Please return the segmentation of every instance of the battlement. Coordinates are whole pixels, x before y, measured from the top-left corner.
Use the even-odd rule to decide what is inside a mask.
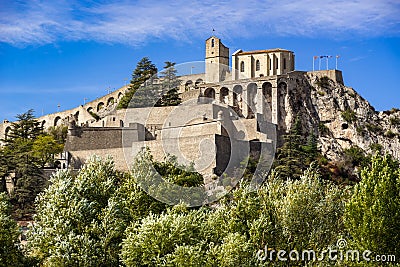
[[[317,71],[311,71],[307,72],[307,75],[312,78],[318,78],[327,77],[337,83],[344,85],[343,77],[342,75],[342,71],[338,70],[319,70]]]

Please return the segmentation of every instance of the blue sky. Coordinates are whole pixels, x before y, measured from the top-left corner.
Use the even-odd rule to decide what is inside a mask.
[[[184,62],[204,60],[204,40],[214,33],[230,48],[230,54],[238,49],[251,50],[274,48],[286,48],[296,53],[296,70],[311,70],[313,55],[340,55],[339,67],[343,72],[345,84],[354,88],[378,110],[384,110],[400,106],[400,2],[396,0],[372,0],[344,1],[340,0],[264,1],[182,1],[44,1],[12,1],[0,0],[0,120],[6,119],[13,120],[15,115],[33,108],[37,116],[57,111],[59,105],[62,111],[83,104],[85,97],[90,101],[106,93],[108,88],[117,89],[125,84],[125,79],[129,80],[133,69],[142,57],[147,56],[161,69],[164,61]],[[335,62],[333,58],[329,63],[332,69]]]

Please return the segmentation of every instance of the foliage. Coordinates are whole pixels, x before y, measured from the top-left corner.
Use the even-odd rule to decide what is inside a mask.
[[[368,131],[379,134],[382,133],[383,130],[381,126],[379,125],[377,125],[372,123],[368,123],[365,125]]]
[[[389,121],[392,126],[400,126],[400,118],[398,117],[391,117],[390,116]]]
[[[0,267],[17,266],[23,266],[23,257],[22,252],[18,246],[20,232],[16,223],[11,217],[11,206],[8,198],[5,192],[0,193]]]
[[[119,261],[119,246],[127,223],[123,215],[122,200],[116,196],[118,176],[111,159],[101,160],[93,156],[75,178],[69,171],[59,171],[50,180],[51,186],[39,195],[37,201],[37,213],[34,226],[28,236],[30,253],[39,260],[42,266],[106,266],[117,265]]]
[[[179,86],[181,82],[182,81],[177,78],[177,71],[174,67],[176,63],[171,62],[167,61],[165,64],[164,69],[161,73],[160,79],[161,78],[162,80],[161,91],[162,89],[162,96],[161,98],[156,105],[159,106],[175,106],[181,103],[181,99],[178,92]]]
[[[346,191],[339,188],[330,182],[322,181],[318,172],[315,168],[311,167],[305,173],[300,180],[291,182],[286,185],[287,189],[286,194],[279,202],[278,209],[278,219],[280,222],[286,242],[286,248],[294,249],[299,247],[317,250],[328,246],[335,243],[339,233],[344,231],[344,227],[342,223],[341,217],[344,211],[346,196]]]
[[[44,179],[41,174],[41,169],[47,164],[52,164],[54,161],[54,155],[60,153],[63,149],[63,145],[58,143],[53,136],[44,133],[41,124],[33,117],[33,110],[30,110],[25,113],[16,116],[18,121],[12,123],[11,128],[4,141],[5,145],[1,150],[2,159],[1,177],[4,191],[5,180],[7,175],[13,174],[12,179],[14,186],[14,191],[12,195],[12,202],[19,211],[19,213],[23,213],[28,214],[33,211],[33,203],[36,196],[43,188],[45,185]]]
[[[64,145],[59,143],[55,140],[53,136],[47,135],[39,135],[34,141],[32,147],[33,156],[37,159],[37,164],[38,164],[40,168],[44,168],[46,164],[54,165],[54,155],[61,153],[63,151]]]
[[[61,125],[63,126],[52,126],[47,129],[47,133],[55,139],[57,143],[61,144],[65,144],[67,137],[68,130],[68,126],[67,126]]]
[[[347,192],[342,190],[330,182],[322,182],[316,169],[309,169],[299,181],[293,181],[271,180],[257,192],[252,192],[247,184],[242,184],[223,199],[213,209],[203,208],[196,210],[189,210],[181,205],[169,208],[167,212],[157,215],[151,214],[142,220],[134,222],[127,230],[127,236],[122,244],[121,261],[128,266],[258,266],[256,252],[266,246],[275,249],[289,249],[302,246],[309,248],[324,248],[335,243],[339,233],[343,231],[342,219]]]
[[[146,104],[141,102],[142,98],[146,100],[152,97],[152,95],[149,96],[145,95],[152,92],[148,92],[155,88],[148,88],[141,91],[140,94],[143,94],[143,96],[139,95],[135,95],[138,89],[143,85],[157,73],[157,69],[155,65],[150,61],[148,57],[144,57],[138,62],[136,67],[132,74],[132,78],[128,87],[128,91],[121,99],[118,104],[117,109],[126,109],[131,105],[138,106]],[[132,102],[132,98],[135,96],[136,100]]]
[[[321,136],[325,136],[329,134],[330,132],[329,128],[323,123],[321,122],[319,122],[318,127],[319,132]]]
[[[353,195],[346,206],[345,219],[345,223],[348,230],[351,235],[355,245],[358,249],[365,250],[367,249],[376,254],[392,254],[399,258],[400,256],[400,247],[398,241],[400,238],[400,227],[399,223],[400,219],[400,178],[399,163],[388,156],[382,156],[377,154],[372,159],[371,166],[364,169],[361,173],[362,181],[355,186]]]
[[[317,139],[313,132],[311,132],[305,141],[304,135],[302,129],[301,121],[299,116],[297,116],[295,122],[289,132],[289,133],[283,136],[285,142],[284,142],[283,146],[278,149],[276,159],[274,163],[276,172],[281,178],[285,179],[289,177],[294,178],[299,178],[308,165],[315,160],[319,154],[317,147]]]
[[[357,119],[356,113],[353,111],[349,109],[344,110],[346,111],[341,112],[341,116],[346,122],[351,123],[355,122]]]
[[[354,167],[365,167],[368,163],[368,158],[364,150],[361,148],[357,146],[352,146],[349,148],[344,150],[343,152],[344,158],[346,162],[351,164]]]
[[[329,88],[330,84],[330,80],[332,79],[328,78],[330,77],[324,76],[322,77],[316,81],[316,83],[319,87],[324,88]]]
[[[385,136],[389,138],[394,138],[396,135],[393,131],[389,130],[385,132]]]

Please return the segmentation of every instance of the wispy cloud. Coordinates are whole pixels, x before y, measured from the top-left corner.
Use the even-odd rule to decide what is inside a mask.
[[[202,0],[186,1],[182,0],[160,1],[121,1],[117,3],[109,1],[45,1],[34,0],[30,1],[0,1],[0,41],[14,45],[41,44],[51,43],[63,40],[95,40],[93,41],[138,45],[153,38],[170,38],[185,41],[198,37],[205,38],[214,27],[220,36],[244,37],[276,35],[317,37],[323,36],[335,38],[343,36],[369,36],[400,35],[400,3],[396,0],[328,0],[324,1],[314,0],[294,1],[290,0],[242,1],[218,1]]]

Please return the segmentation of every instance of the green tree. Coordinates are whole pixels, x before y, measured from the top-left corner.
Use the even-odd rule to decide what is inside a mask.
[[[35,224],[28,236],[30,253],[37,258],[42,266],[114,266],[119,264],[119,245],[122,240],[123,233],[127,225],[124,216],[123,200],[115,195],[119,178],[111,159],[102,160],[93,156],[75,177],[70,172],[63,170],[58,172],[50,180],[51,185],[37,197],[37,213],[35,219]]]
[[[395,255],[397,260],[400,256],[400,246],[398,240],[400,240],[400,178],[399,163],[388,156],[382,156],[378,154],[372,157],[370,166],[362,170],[361,175],[361,182],[355,186],[353,195],[346,206],[345,221],[345,225],[353,240],[356,247],[361,250],[369,250],[376,254]]]
[[[302,129],[301,120],[299,116],[297,116],[295,122],[292,126],[288,134],[283,136],[284,142],[283,146],[278,149],[276,159],[274,163],[276,172],[280,177],[284,179],[289,178],[299,178],[303,172],[306,168],[306,164],[307,156],[303,149],[304,142]]]
[[[53,126],[47,129],[47,133],[51,136],[60,144],[65,144],[67,137],[68,130],[68,126]]]
[[[148,57],[144,57],[138,62],[136,67],[132,74],[132,78],[128,87],[128,91],[121,99],[117,107],[119,109],[125,109],[132,105],[140,107],[143,103],[141,98],[151,97],[155,96],[153,95],[147,96],[146,93],[152,93],[148,91],[142,91],[144,90],[149,90],[151,88],[143,89],[139,93],[139,95],[135,95],[138,89],[143,85],[150,79],[150,83],[152,84],[151,80],[156,73],[157,75],[157,69],[155,65],[150,61]],[[135,97],[132,103],[132,98]]]
[[[180,104],[181,103],[181,99],[178,92],[179,86],[181,82],[182,81],[177,78],[177,71],[175,68],[175,63],[166,60],[165,64],[164,69],[161,73],[160,77],[163,81],[161,86],[162,88],[162,98],[157,102],[157,106],[175,106]]]
[[[63,145],[56,141],[53,136],[43,132],[43,128],[39,122],[33,117],[33,110],[28,110],[27,112],[16,116],[18,120],[12,123],[11,128],[5,140],[3,140],[5,144],[0,153],[2,157],[1,161],[3,162],[0,172],[2,179],[2,189],[3,191],[6,177],[11,174],[13,185],[14,183],[14,191],[12,195],[12,202],[20,215],[32,213],[34,209],[34,200],[37,194],[42,191],[46,183],[41,170],[45,165],[54,163],[54,155],[63,151]]]
[[[18,246],[20,232],[16,223],[11,217],[11,206],[9,202],[8,196],[4,192],[0,194],[0,267],[17,266],[23,266],[23,255],[21,251]]]

